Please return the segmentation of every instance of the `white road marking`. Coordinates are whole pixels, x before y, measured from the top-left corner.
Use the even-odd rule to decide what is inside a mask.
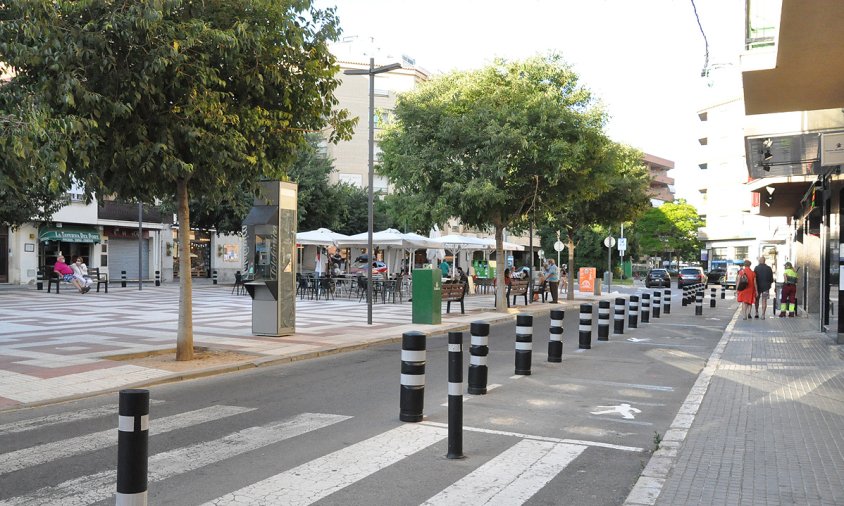
[[[634,414],[641,413],[641,410],[633,407],[627,403],[623,403],[615,406],[596,406],[600,410],[591,412],[589,413],[593,415],[612,414],[618,413],[625,419],[633,419],[635,418]]]
[[[635,343],[647,342],[650,341],[650,338],[631,338],[633,337],[629,338],[628,337],[627,341]]]
[[[522,440],[515,445],[422,504],[433,506],[473,505],[478,504],[510,506],[524,503],[552,479],[587,448],[584,446],[529,440]]]
[[[117,427],[94,433],[56,441],[7,453],[0,454],[0,474],[4,474],[33,466],[76,455],[87,453],[113,445],[117,444],[118,434]],[[248,408],[229,406],[210,406],[210,407],[162,418],[151,422],[150,435],[155,435],[222,418],[255,410]]]
[[[407,424],[306,463],[209,502],[208,505],[249,504],[283,504],[287,506],[308,505],[446,438],[447,430],[420,424]]]
[[[257,427],[251,427],[225,436],[217,440],[204,442],[156,454],[149,458],[149,483],[156,482],[209,465],[343,421],[352,417],[340,415],[312,413],[305,413],[279,422]],[[65,506],[88,505],[110,498],[114,494],[116,479],[116,470],[108,470],[93,475],[85,476],[66,481],[55,486],[45,487],[25,496],[21,496],[0,502],[0,506],[25,505],[29,506],[61,504]]]
[[[91,408],[40,417],[8,423],[0,425],[0,435],[4,435],[38,429],[50,426],[112,415],[118,412],[119,408],[117,404],[112,404],[96,408]],[[150,400],[150,405],[160,404],[164,402],[163,400]]]
[[[464,393],[463,400],[464,403],[478,397],[483,397],[483,395],[476,395]],[[487,386],[487,393],[503,385],[500,384],[491,384]],[[447,408],[448,402],[445,402],[440,405]]]

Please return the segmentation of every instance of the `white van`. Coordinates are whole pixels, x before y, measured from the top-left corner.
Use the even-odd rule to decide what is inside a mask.
[[[737,275],[742,266],[736,265],[726,265],[726,273],[724,279],[724,284],[725,288],[735,288],[737,283]]]

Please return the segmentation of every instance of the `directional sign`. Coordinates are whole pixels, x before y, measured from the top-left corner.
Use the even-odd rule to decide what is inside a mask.
[[[614,406],[596,406],[600,410],[591,412],[589,413],[595,415],[608,414],[620,414],[625,419],[633,419],[635,418],[634,414],[641,413],[641,410],[637,409],[626,403]]]
[[[604,245],[608,248],[609,248],[613,247],[616,243],[616,242],[615,238],[609,236],[604,239]]]
[[[622,237],[618,239],[618,250],[621,251],[625,251],[627,248],[627,238],[623,237]]]
[[[565,246],[563,242],[558,240],[554,244],[554,249],[558,252],[560,252],[564,250]]]

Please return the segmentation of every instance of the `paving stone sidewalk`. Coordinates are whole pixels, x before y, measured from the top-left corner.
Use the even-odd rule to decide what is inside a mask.
[[[632,505],[844,505],[844,348],[817,330],[814,320],[799,318],[771,318],[745,321],[735,316],[663,440],[625,503]]]

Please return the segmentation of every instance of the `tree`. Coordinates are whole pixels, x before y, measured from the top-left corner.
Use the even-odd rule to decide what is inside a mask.
[[[405,200],[403,217],[426,227],[454,216],[470,227],[495,230],[496,258],[505,259],[502,246],[504,229],[522,218],[535,204],[538,193],[546,186],[560,185],[583,171],[582,141],[585,132],[600,126],[603,116],[594,112],[590,93],[579,85],[577,76],[558,54],[512,62],[499,59],[489,66],[475,71],[451,73],[424,83],[417,89],[399,97],[395,110],[395,123],[387,130],[380,143],[382,158],[378,171],[389,178],[396,191],[396,198]],[[497,271],[497,310],[505,311],[503,265]]]
[[[683,199],[679,199],[675,202],[666,202],[659,207],[651,209],[636,222],[634,232],[639,242],[642,252],[648,254],[656,256],[666,252],[674,252],[678,259],[692,259],[697,258],[702,245],[697,235],[698,229],[704,225],[704,221],[694,207]]]
[[[599,133],[595,133],[591,138],[589,155],[585,163],[589,170],[580,176],[580,180],[571,183],[580,191],[574,192],[565,189],[560,193],[555,186],[543,195],[541,206],[544,222],[554,230],[565,230],[569,260],[568,281],[569,287],[574,286],[575,252],[579,237],[592,235],[580,233],[596,224],[608,228],[635,219],[649,208],[649,172],[642,162],[642,154],[633,148],[612,142]],[[566,299],[574,300],[574,290],[569,288]]]
[[[332,141],[349,135],[351,124],[345,111],[333,111],[337,68],[327,44],[339,36],[334,10],[316,10],[308,0],[206,0],[202,2],[175,0],[140,2],[129,0],[20,0],[0,4],[0,58],[18,71],[10,84],[17,96],[30,97],[41,107],[58,143],[50,152],[47,162],[66,170],[84,184],[87,193],[98,192],[136,201],[176,200],[180,238],[190,233],[189,195],[201,195],[209,203],[235,202],[240,192],[255,193],[258,180],[283,178],[307,131],[319,131],[327,124],[333,125]],[[191,277],[181,276],[177,360],[190,360],[193,353]],[[180,241],[180,271],[189,272],[189,240]]]

